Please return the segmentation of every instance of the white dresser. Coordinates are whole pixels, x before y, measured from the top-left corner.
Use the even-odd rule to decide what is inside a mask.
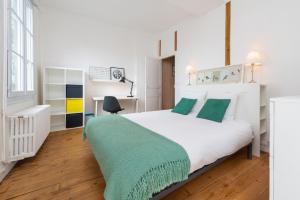
[[[270,106],[270,155],[270,200],[295,200],[300,199],[300,96],[296,97],[288,97],[271,99]]]

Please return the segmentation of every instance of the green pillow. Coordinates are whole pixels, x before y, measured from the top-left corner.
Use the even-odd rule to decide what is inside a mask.
[[[190,113],[194,105],[196,104],[197,100],[198,99],[192,99],[182,98],[180,101],[175,107],[172,111],[172,112],[184,115],[186,115]]]
[[[208,99],[197,116],[197,118],[201,118],[217,122],[222,122],[227,109],[231,101],[231,99]]]

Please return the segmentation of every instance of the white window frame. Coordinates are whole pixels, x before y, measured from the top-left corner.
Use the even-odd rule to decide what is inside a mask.
[[[23,21],[21,20],[17,14],[11,7],[11,0],[8,0],[7,7],[7,80],[8,84],[7,91],[7,95],[9,99],[14,99],[22,97],[27,97],[34,96],[36,91],[36,82],[35,73],[36,68],[35,61],[34,47],[35,42],[34,25],[34,8],[32,3],[31,0],[24,0],[23,11]],[[23,65],[24,70],[23,77],[23,91],[12,91],[12,52],[13,53],[21,57]],[[23,47],[22,45],[23,52],[23,56],[18,54],[18,53],[13,51],[12,46],[12,37],[11,39],[12,33],[11,27],[12,17],[12,12],[19,19],[23,29],[22,35],[23,37]],[[33,90],[28,92],[27,87],[27,64],[31,61],[27,60],[27,39],[26,35],[27,33],[27,29],[31,35],[33,39],[32,49],[33,63]],[[27,28],[26,11],[27,6],[30,6],[32,10],[32,27],[33,25],[32,35],[30,32]]]

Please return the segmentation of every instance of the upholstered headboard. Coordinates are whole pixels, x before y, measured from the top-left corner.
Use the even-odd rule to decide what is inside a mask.
[[[253,154],[256,156],[260,156],[260,103],[261,99],[260,94],[260,84],[220,84],[218,85],[213,84],[209,85],[202,85],[192,86],[176,87],[176,102],[178,102],[182,97],[194,95],[196,93],[203,93],[204,90],[212,94],[219,93],[238,93],[239,95],[238,104],[237,102],[236,119],[238,120],[242,120],[246,121],[251,124],[252,128],[255,138],[253,144]]]

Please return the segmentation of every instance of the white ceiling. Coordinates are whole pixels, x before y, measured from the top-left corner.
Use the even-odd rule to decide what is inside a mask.
[[[49,7],[59,9],[77,14],[95,18],[104,22],[139,30],[151,32],[157,32],[165,30],[185,20],[192,18],[196,16],[200,16],[224,3],[225,0],[40,0],[40,6],[45,7]]]

